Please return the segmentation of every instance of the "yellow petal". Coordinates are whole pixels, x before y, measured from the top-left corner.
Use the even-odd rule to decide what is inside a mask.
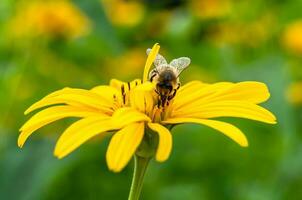
[[[150,83],[143,84],[143,87],[141,87],[139,86],[142,86],[142,80],[138,79],[136,79],[130,82],[123,82],[116,79],[112,79],[110,82],[110,86],[115,88],[120,91],[121,97],[121,103],[122,101],[124,105],[129,105],[129,94],[130,92],[138,87],[142,90],[146,90],[149,89],[150,91]]]
[[[145,121],[149,122],[151,121],[149,117],[133,108],[129,107],[125,107],[117,110],[116,110],[112,116],[112,123],[116,126],[120,128],[124,128],[123,127],[133,123],[136,122],[140,122]]]
[[[128,93],[129,91],[142,83],[142,80],[140,79],[134,79],[133,81],[129,82],[125,82],[115,79],[111,79],[110,82],[110,86],[115,88],[120,91],[121,91],[121,87],[124,86],[125,93]]]
[[[117,88],[115,89],[120,90],[122,85],[127,84],[126,82],[121,81],[117,79],[111,79],[109,85],[112,87]]]
[[[247,101],[251,103],[255,103],[256,104],[264,102],[270,97],[270,94],[266,85],[265,84],[260,82],[247,81],[245,82],[241,82],[234,84],[230,87],[225,88],[215,92],[215,94],[208,96],[204,98],[203,99],[204,102],[225,101]],[[192,106],[195,103],[193,102]]]
[[[155,59],[159,51],[160,47],[157,42],[152,48],[151,52],[149,54],[144,68],[143,81],[144,82],[146,82],[148,79],[149,72],[153,62]]]
[[[187,86],[181,87],[175,98],[174,105],[175,109],[182,107],[180,106],[195,107],[202,104],[211,103],[217,101],[246,101],[257,104],[266,101],[270,96],[270,94],[267,87],[264,83],[251,81],[240,82],[235,84],[233,83],[223,82],[209,85],[200,83],[194,81]]]
[[[216,93],[220,91],[225,90],[233,85],[233,83],[227,82],[220,82],[214,84],[206,85],[201,83],[199,87],[201,88],[199,90],[198,88],[198,84],[196,83],[191,86],[193,87],[188,87],[185,89],[181,90],[181,92],[177,92],[173,102],[173,106],[175,110],[185,105],[196,102],[197,101],[201,101],[205,98],[215,95]]]
[[[153,87],[152,83],[149,82],[148,86],[146,86],[146,84],[141,85],[134,89],[130,91],[130,105],[134,108],[141,112],[146,113],[147,115],[152,112],[153,106],[154,106],[153,91],[145,91],[150,87],[150,83],[152,85],[152,89]]]
[[[43,110],[39,112],[32,117],[20,128],[21,134],[19,135],[18,142],[18,147],[22,147],[26,140],[33,132],[42,127],[48,124],[63,118],[70,117],[84,117],[92,115],[105,116],[103,115],[105,114],[88,111],[86,109],[74,107],[72,106],[54,106],[56,107],[51,107]]]
[[[133,89],[139,86],[141,86],[142,82],[142,80],[140,79],[134,79],[134,80],[130,82],[130,87],[127,81],[127,88],[125,85],[126,88],[125,89],[127,93],[131,90],[129,89]]]
[[[113,103],[113,99],[110,101],[104,98],[93,92],[87,90],[81,89],[77,89],[65,88],[63,89],[50,94],[34,104],[25,111],[25,115],[39,108],[51,105],[58,104],[65,104],[81,106],[90,108],[94,108],[106,112],[112,112]]]
[[[144,124],[142,123],[134,123],[127,126],[116,133],[113,136],[110,141],[110,143],[107,150],[106,156],[107,164],[110,170],[117,172],[121,171],[127,164],[135,152],[137,148],[140,144],[144,134]]]
[[[162,162],[163,162],[168,159],[172,149],[172,136],[169,130],[163,126],[159,124],[155,123],[148,123],[149,128],[158,133],[159,137],[159,141],[155,158],[156,158],[157,161]]]
[[[249,102],[237,101],[222,101],[220,102],[215,102],[206,104],[202,104],[202,102],[200,106],[191,106],[193,107],[186,106],[182,107],[182,108],[172,112],[172,117],[182,117],[203,118],[201,119],[220,117],[234,117],[245,118],[263,122],[272,124],[276,124],[276,118],[271,112],[260,106],[253,104]]]
[[[140,85],[135,88],[136,90],[147,91],[152,91],[156,88],[155,87],[154,83],[148,81],[144,82],[144,83]]]
[[[195,90],[199,90],[206,86],[210,85],[209,84],[204,83],[200,81],[198,81],[194,80],[196,81],[191,81],[180,87],[178,91],[177,90],[178,95],[182,95],[191,94],[191,93],[197,91]]]
[[[163,121],[163,123],[168,124],[190,123],[193,123],[202,124],[210,127],[221,132],[243,147],[247,147],[248,146],[248,142],[247,139],[243,133],[236,127],[228,123],[214,120],[201,119],[191,118],[172,118],[165,121]]]
[[[270,96],[270,94],[266,85],[266,84],[260,82],[250,81],[246,81],[244,82],[240,82],[233,85],[230,89],[226,90],[215,98],[211,99],[212,101],[221,100],[231,100],[248,101],[252,103],[258,104],[264,102],[268,100]]]
[[[62,158],[64,157],[73,151],[77,148],[82,144],[96,135],[105,134],[106,131],[115,130],[115,128],[110,121],[110,117],[104,117],[104,118],[97,116],[94,116],[90,117],[84,118],[74,123],[66,129],[62,135],[60,137],[57,143],[55,148],[54,153],[58,158]]]
[[[122,100],[121,91],[117,89],[114,87],[103,85],[99,86],[97,86],[91,89],[90,91],[94,92],[100,96],[101,97],[108,100],[109,102],[113,100],[117,102],[119,106],[120,104],[121,106]]]

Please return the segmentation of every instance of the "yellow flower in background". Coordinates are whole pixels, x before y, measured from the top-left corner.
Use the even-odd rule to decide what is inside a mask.
[[[112,24],[119,26],[134,26],[140,23],[142,20],[144,16],[145,11],[144,6],[140,3],[135,1],[115,0],[100,0],[102,4],[106,14]]]
[[[297,83],[292,83],[289,87],[287,91],[287,98],[290,103],[297,105],[302,104],[302,82],[295,82]]]
[[[152,156],[154,149],[155,159],[161,162],[169,158],[172,147],[172,136],[168,127],[175,124],[190,123],[195,123],[208,126],[221,132],[239,144],[244,147],[248,146],[248,142],[244,134],[237,128],[231,124],[214,119],[218,117],[240,117],[272,124],[276,123],[276,117],[267,110],[257,104],[264,102],[269,98],[270,94],[265,84],[251,81],[238,83],[224,82],[209,84],[198,81],[193,81],[186,84],[177,91],[175,98],[170,101],[168,106],[158,106],[159,97],[154,88],[156,83],[148,82],[148,73],[160,47],[156,44],[149,55],[146,63],[143,80],[138,79],[127,83],[112,79],[109,85],[98,86],[90,90],[70,88],[66,88],[53,92],[34,104],[25,111],[25,115],[37,109],[49,106],[29,119],[20,129],[21,133],[18,139],[18,144],[21,148],[29,136],[38,129],[57,120],[68,117],[76,117],[81,118],[67,128],[60,137],[56,145],[54,153],[58,158],[63,158],[92,137],[103,135],[108,131],[114,132],[107,150],[106,158],[109,169],[115,172],[121,171],[135,154],[139,156]]]
[[[290,50],[289,51],[298,55],[302,55],[302,19],[300,20],[298,20],[288,25],[285,30],[283,36],[282,41],[286,49]]]
[[[274,17],[270,14],[266,14],[258,19],[250,22],[229,22],[219,23],[211,27],[209,33],[209,40],[213,42],[217,45],[234,44],[238,44],[245,45],[251,47],[256,47],[266,42],[268,38],[273,34],[267,30],[274,30],[275,21]]]
[[[231,2],[228,0],[192,0],[194,1],[190,1],[189,5],[194,15],[202,19],[216,18],[225,16],[231,12]]]
[[[79,37],[89,33],[90,29],[90,22],[88,18],[73,4],[69,1],[65,0],[56,0],[52,1],[35,1],[20,5],[15,16],[11,19],[10,26],[11,34],[18,37],[22,36],[26,36],[30,37],[35,36],[60,37],[73,38]]]
[[[124,78],[129,78],[129,76],[133,76],[135,77],[139,76],[139,72],[142,66],[144,65],[145,61],[145,51],[140,48],[135,48],[126,52],[122,55],[115,57],[108,57],[106,60],[104,65],[106,66],[105,71],[106,69],[105,73],[111,75],[117,74],[121,74]],[[127,73],[131,71],[131,74]]]

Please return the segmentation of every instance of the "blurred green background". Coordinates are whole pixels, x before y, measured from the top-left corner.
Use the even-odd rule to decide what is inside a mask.
[[[169,160],[163,164],[152,161],[148,169],[141,199],[151,200],[158,199],[180,199],[261,200],[302,199],[302,113],[302,0],[268,0],[195,0],[191,1],[177,0],[147,0],[143,1],[109,0],[41,1],[1,0],[0,7],[0,180],[0,199],[6,200],[65,199],[127,199],[132,173],[133,161],[119,174],[109,173],[105,161],[105,153],[109,138],[101,139],[96,138],[87,143],[63,160],[59,160],[53,157],[52,153],[56,140],[71,121],[63,120],[38,130],[30,139],[22,150],[17,147],[18,128],[30,117],[23,115],[23,111],[30,105],[52,91],[68,86],[88,89],[101,84],[107,84],[111,78],[118,78],[126,81],[142,76],[143,68],[146,57],[145,50],[156,42],[161,44],[161,53],[170,60],[176,57],[187,56],[191,58],[192,66],[181,75],[182,83],[197,79],[207,82],[255,80],[265,82],[270,88],[271,98],[264,106],[270,109],[278,118],[278,125],[268,125],[252,121],[237,119],[224,119],[240,127],[247,136],[251,145],[247,148],[242,148],[223,135],[209,128],[195,125],[176,126],[173,133],[174,138],[173,151]]]

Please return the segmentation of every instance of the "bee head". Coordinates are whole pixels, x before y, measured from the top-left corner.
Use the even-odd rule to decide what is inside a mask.
[[[159,73],[159,75],[157,85],[158,90],[166,94],[170,93],[173,89],[173,84],[175,83],[176,79],[176,75],[172,72],[174,71],[166,70],[161,73]]]
[[[169,82],[158,82],[157,85],[157,87],[161,89],[162,90],[168,90],[166,91],[171,92],[173,88],[172,84]]]

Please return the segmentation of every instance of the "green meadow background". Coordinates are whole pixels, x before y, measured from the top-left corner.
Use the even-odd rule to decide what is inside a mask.
[[[117,78],[126,81],[142,76],[143,68],[146,57],[145,50],[157,42],[161,44],[161,52],[168,60],[182,56],[189,56],[193,63],[181,76],[182,84],[195,79],[207,82],[231,81],[235,82],[250,80],[261,81],[267,84],[271,93],[271,98],[263,105],[277,115],[278,125],[270,125],[243,119],[222,119],[236,125],[246,134],[250,144],[248,148],[243,148],[218,132],[207,127],[189,124],[175,127],[173,131],[173,150],[170,159],[163,163],[151,162],[147,172],[141,198],[145,200],[183,200],[215,199],[220,200],[295,200],[302,199],[302,86],[293,92],[291,88],[302,81],[302,1],[298,0],[242,0],[197,0],[193,1],[175,0],[151,0],[139,1],[111,0],[39,1],[1,0],[0,7],[0,199],[6,200],[115,199],[127,199],[133,168],[133,159],[121,173],[116,174],[109,171],[105,162],[105,152],[110,138],[95,138],[82,146],[66,158],[59,160],[52,155],[57,138],[74,119],[65,119],[47,126],[35,132],[21,150],[17,146],[18,129],[30,117],[23,115],[24,110],[33,103],[49,93],[67,86],[88,89],[101,84],[108,84],[111,78]]]

